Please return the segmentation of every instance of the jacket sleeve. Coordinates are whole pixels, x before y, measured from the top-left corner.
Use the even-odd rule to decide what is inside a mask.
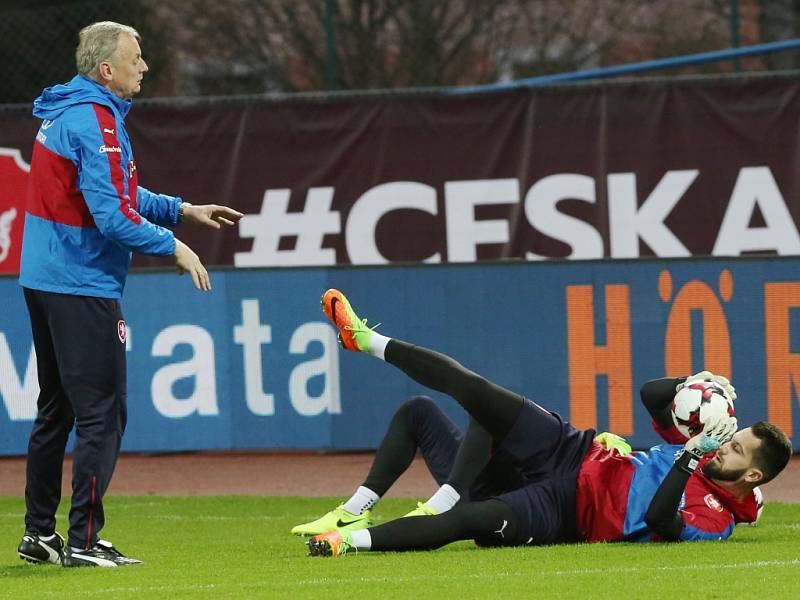
[[[183,202],[180,197],[175,197],[163,194],[157,194],[139,185],[137,191],[138,213],[150,221],[159,225],[166,226],[176,226],[179,222],[179,216],[180,206]]]
[[[652,418],[652,425],[654,429],[667,443],[676,444],[683,444],[688,440],[674,425],[671,414],[671,404],[675,394],[675,387],[686,378],[662,378],[649,381],[640,388],[640,397],[643,404]]]
[[[78,186],[97,227],[101,234],[133,252],[154,255],[172,255],[175,251],[175,236],[170,230],[150,222],[137,211],[128,193],[128,177],[122,162],[122,147],[116,135],[116,122],[108,109],[94,105],[84,105],[84,116],[72,132],[70,143],[78,169]]]
[[[649,506],[644,518],[647,525],[653,533],[663,540],[672,541],[680,539],[685,525],[683,515],[678,509],[684,490],[691,474],[680,469],[676,462],[658,488]]]

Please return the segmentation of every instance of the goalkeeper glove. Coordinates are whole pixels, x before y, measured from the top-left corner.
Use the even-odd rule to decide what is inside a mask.
[[[716,451],[722,444],[730,440],[737,428],[737,420],[733,417],[726,416],[714,423],[707,423],[702,431],[688,440],[676,461],[676,466],[690,474],[694,472],[705,454]]]
[[[717,450],[720,446],[728,441],[732,438],[738,427],[737,419],[726,415],[718,420],[707,422],[702,431],[688,440],[683,449],[689,451],[697,451],[703,454]]]
[[[604,432],[595,436],[595,440],[608,450],[617,450],[620,456],[625,456],[631,453],[632,449],[625,439],[615,434],[608,432]]]
[[[726,377],[714,374],[709,371],[704,370],[696,374],[687,377],[684,382],[680,383],[676,386],[676,392],[693,383],[702,382],[711,382],[717,384],[724,390],[731,400],[735,402],[737,398],[737,395],[734,387]]]

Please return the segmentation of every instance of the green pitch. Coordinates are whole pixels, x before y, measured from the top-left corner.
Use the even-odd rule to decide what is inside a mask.
[[[605,544],[503,549],[477,549],[472,543],[462,542],[437,551],[401,554],[364,552],[337,558],[307,558],[302,540],[287,533],[293,525],[315,518],[332,508],[339,500],[262,497],[206,497],[184,498],[154,497],[110,497],[105,501],[109,524],[102,533],[128,555],[147,561],[144,565],[115,569],[66,569],[53,565],[32,565],[19,560],[15,551],[22,533],[23,501],[19,498],[0,497],[0,599],[88,598],[233,599],[309,597],[361,599],[374,598],[564,598],[663,599],[766,598],[770,600],[800,598],[800,504],[768,504],[762,522],[756,527],[738,527],[732,539],[724,543],[662,544]],[[386,499],[375,512],[380,520],[401,516],[413,506],[413,501]],[[59,515],[59,523],[66,523],[66,514]]]

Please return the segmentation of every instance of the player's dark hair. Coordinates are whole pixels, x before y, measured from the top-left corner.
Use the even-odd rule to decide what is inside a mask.
[[[759,421],[751,426],[751,430],[761,443],[759,447],[754,451],[753,466],[761,470],[764,476],[759,485],[771,481],[786,467],[793,453],[792,444],[784,432],[776,426],[764,421]]]

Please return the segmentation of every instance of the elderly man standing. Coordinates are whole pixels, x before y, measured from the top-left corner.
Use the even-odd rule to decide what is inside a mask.
[[[103,499],[115,467],[126,422],[126,330],[120,303],[132,253],[174,257],[178,272],[190,274],[197,290],[211,290],[209,275],[197,255],[165,227],[187,222],[217,228],[233,225],[242,215],[233,209],[215,205],[194,206],[175,197],[154,193],[138,185],[138,174],[125,124],[132,97],[140,91],[142,79],[148,68],[141,54],[139,34],[131,27],[112,22],[98,22],[81,29],[76,57],[78,75],[68,83],[47,88],[34,103],[33,115],[44,120],[35,140],[30,173],[20,279],[31,321],[40,389],[38,411],[29,442],[27,467],[25,533],[18,550],[20,557],[29,561],[59,563],[66,567],[85,566],[113,567],[142,562],[126,557],[98,535],[104,524]],[[60,500],[65,446],[73,424],[77,430],[73,454],[72,497],[67,543],[56,530],[55,516]]]

